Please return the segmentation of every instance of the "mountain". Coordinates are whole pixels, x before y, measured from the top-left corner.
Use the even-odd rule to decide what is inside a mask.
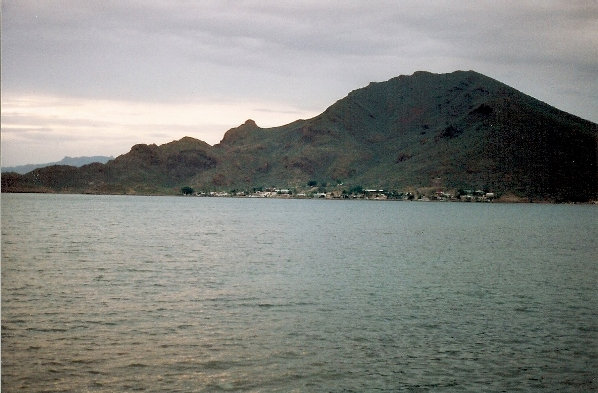
[[[35,169],[41,168],[54,165],[68,165],[78,167],[88,164],[93,163],[100,163],[104,164],[110,160],[114,159],[114,157],[100,156],[93,156],[89,157],[85,156],[79,157],[73,157],[65,156],[61,161],[49,163],[39,164],[30,164],[11,167],[3,167],[1,172],[15,172],[21,174],[25,174]]]
[[[357,187],[404,191],[424,188],[449,190],[480,189],[527,199],[554,201],[583,201],[596,199],[598,192],[598,125],[554,108],[493,79],[473,71],[458,71],[447,74],[417,72],[410,76],[401,76],[352,91],[316,117],[273,128],[260,128],[252,119],[226,132],[220,143],[213,146],[189,137],[163,145],[136,145],[129,152],[105,164],[91,164],[79,168],[56,166],[36,170],[25,175],[2,175],[2,191],[88,192],[93,193],[177,193],[183,185],[200,190],[248,189],[274,186],[286,188],[305,189],[308,183],[335,185],[346,190]]]

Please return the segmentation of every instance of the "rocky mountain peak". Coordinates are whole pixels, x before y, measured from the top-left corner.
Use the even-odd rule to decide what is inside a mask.
[[[220,145],[227,146],[233,145],[238,143],[245,139],[251,132],[261,129],[254,120],[248,119],[241,125],[237,127],[229,129],[225,134],[223,138],[220,143]]]

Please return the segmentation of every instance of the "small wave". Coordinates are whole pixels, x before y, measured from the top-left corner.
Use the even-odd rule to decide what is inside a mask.
[[[29,327],[25,329],[28,331],[39,332],[46,333],[63,332],[67,332],[68,330],[69,329],[61,328],[43,328]]]
[[[530,313],[534,311],[535,310],[529,309],[531,308],[524,306],[520,306],[522,307],[516,307],[515,306],[514,311],[519,312],[526,313]]]
[[[131,268],[126,268],[122,270],[126,272],[141,273],[152,273],[155,271],[151,269],[142,269],[130,267]]]
[[[79,325],[76,327],[80,327],[87,328],[87,326],[85,326],[85,324],[89,324],[107,326],[115,326],[118,324],[117,322],[101,320],[91,320],[87,321],[80,321],[83,325]]]
[[[311,306],[315,305],[315,303],[305,302],[290,302],[286,303],[257,303],[257,306],[261,308],[281,308],[300,307]]]
[[[13,320],[7,322],[18,324],[16,323],[25,323],[28,321],[21,319],[17,319]],[[9,330],[12,329],[5,325],[2,325],[2,330],[7,329]]]
[[[95,363],[98,361],[95,359],[74,359],[70,361],[70,363],[77,364],[90,364]]]
[[[211,383],[206,386],[206,390],[202,390],[207,392],[218,391],[234,391],[235,387],[232,383],[228,382],[221,382],[217,383]]]
[[[65,365],[61,362],[52,360],[52,361],[41,363],[45,366],[63,366]]]
[[[149,365],[142,363],[137,362],[133,362],[126,366],[128,368],[144,368],[149,367]]]
[[[201,366],[206,369],[213,370],[224,370],[230,368],[231,364],[230,362],[215,360],[212,360],[201,363]]]

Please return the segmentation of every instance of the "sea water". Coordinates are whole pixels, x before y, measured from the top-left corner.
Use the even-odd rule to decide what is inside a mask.
[[[2,392],[94,392],[138,391],[155,392],[342,392],[393,391],[584,392],[598,390],[598,207],[585,205],[490,204],[68,195],[2,194]]]

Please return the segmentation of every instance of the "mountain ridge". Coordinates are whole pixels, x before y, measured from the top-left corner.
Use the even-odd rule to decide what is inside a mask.
[[[571,201],[597,199],[597,157],[598,133],[596,124],[559,110],[500,82],[474,71],[456,71],[447,75],[419,71],[409,76],[403,75],[355,89],[314,117],[271,128],[261,128],[252,119],[227,131],[220,142],[213,146],[189,137],[163,145],[135,145],[129,152],[102,166],[83,167],[77,170],[55,168],[21,176],[2,176],[2,191],[34,190],[60,192],[123,193],[174,193],[184,185],[204,190],[246,189],[275,186],[300,189],[309,183],[343,184],[346,188],[359,186],[401,190],[431,187],[446,189],[470,188],[490,190],[499,193],[509,193],[536,200]],[[39,181],[40,177],[48,177],[47,181]]]
[[[41,168],[54,165],[68,165],[78,167],[88,164],[97,162],[103,164],[115,158],[112,156],[85,156],[75,157],[65,156],[62,160],[55,162],[36,164],[29,164],[5,167],[2,167],[2,172],[15,172],[21,174],[25,174],[35,169]]]

